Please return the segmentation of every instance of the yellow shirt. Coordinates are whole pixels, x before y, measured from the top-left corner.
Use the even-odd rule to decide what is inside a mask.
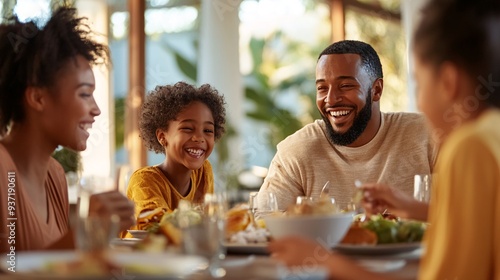
[[[157,166],[151,166],[142,168],[134,172],[131,177],[128,186],[127,193],[127,197],[135,203],[135,218],[142,212],[155,209],[161,207],[170,212],[176,209],[180,200],[187,200],[195,202],[202,202],[205,193],[213,193],[214,187],[214,181],[212,168],[210,163],[207,159],[199,170],[193,170],[191,177],[191,188],[189,192],[185,197],[181,195]],[[134,229],[138,229],[136,226]]]
[[[443,146],[437,161],[436,168],[437,175],[433,177],[432,198],[429,210],[429,219],[430,225],[425,237],[426,252],[422,259],[419,279],[459,280],[480,279],[500,279],[500,110],[488,110],[480,118],[472,123],[467,124],[450,135]]]

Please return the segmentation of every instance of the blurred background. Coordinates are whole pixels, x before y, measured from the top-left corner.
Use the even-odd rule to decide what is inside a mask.
[[[411,57],[408,56],[412,29],[418,17],[418,10],[424,0],[133,0],[126,1],[114,0],[1,0],[0,5],[2,20],[14,13],[22,20],[47,17],[57,5],[71,5],[77,8],[80,16],[88,17],[91,28],[100,35],[98,39],[107,43],[111,51],[111,66],[95,68],[97,87],[95,95],[102,112],[92,127],[87,150],[79,154],[60,148],[53,155],[64,165],[66,172],[73,171],[80,176],[96,176],[110,178],[123,190],[132,171],[142,166],[160,164],[165,155],[146,152],[138,135],[137,120],[144,95],[157,86],[183,81],[198,85],[209,82],[225,95],[227,103],[227,133],[217,144],[210,158],[216,176],[216,189],[231,190],[236,192],[258,190],[279,142],[319,116],[315,103],[315,68],[318,54],[332,42],[345,39],[361,40],[371,44],[380,55],[384,73],[384,90],[381,102],[382,111],[415,111],[413,80],[411,76]]]

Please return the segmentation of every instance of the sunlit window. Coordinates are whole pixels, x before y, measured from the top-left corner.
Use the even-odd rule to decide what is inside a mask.
[[[239,17],[242,24],[252,29],[253,36],[262,38],[266,37],[277,30],[282,28],[292,23],[299,17],[303,16],[305,12],[305,8],[302,0],[265,0],[255,1],[249,0],[251,1],[242,1],[240,8]]]
[[[111,15],[111,24],[112,34],[114,38],[119,39],[124,38],[127,34],[127,28],[129,13],[127,12],[116,12]]]
[[[405,38],[401,24],[398,22],[387,20],[383,13],[378,13],[374,12],[368,13],[361,13],[352,9],[347,9],[346,14],[346,39],[360,40],[371,44],[378,53],[381,61],[384,74],[384,86],[383,97],[380,102],[382,111],[404,111],[408,108],[407,81],[405,60],[406,46]],[[382,2],[388,11],[399,11],[399,1],[387,0]]]
[[[164,6],[168,4],[169,4],[170,0],[150,0],[149,2],[152,7],[159,7]]]
[[[39,20],[39,24],[44,24],[43,18],[48,20],[51,12],[49,2],[48,0],[18,0],[13,10],[19,19],[19,20],[24,22],[34,18],[41,19],[41,23]]]
[[[145,14],[146,22],[145,30],[147,35],[162,33],[179,32],[192,29],[196,21],[198,14],[197,8],[184,6],[185,7],[175,7],[167,9],[148,9]]]

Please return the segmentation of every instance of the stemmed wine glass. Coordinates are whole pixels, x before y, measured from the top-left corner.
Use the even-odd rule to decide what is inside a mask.
[[[429,202],[430,198],[431,190],[431,175],[425,174],[418,174],[414,176],[414,198],[419,201],[424,202]]]
[[[268,215],[274,214],[278,212],[280,212],[278,206],[277,198],[275,194],[271,192],[267,192],[269,193],[259,193],[258,196],[264,196],[263,198],[261,197],[258,198],[263,202],[258,204],[257,207],[255,211],[255,219],[258,220]]]

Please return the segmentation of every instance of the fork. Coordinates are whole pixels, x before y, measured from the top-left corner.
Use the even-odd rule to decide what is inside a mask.
[[[330,181],[327,181],[324,186],[323,186],[320,194],[320,198],[327,197],[329,197],[329,186],[328,188]]]
[[[356,188],[355,193],[353,198],[353,202],[355,209],[354,209],[356,214],[361,214],[363,213],[361,205],[361,201],[363,196],[363,191],[361,188],[363,184],[362,183],[359,179],[356,179],[354,183],[354,184]],[[359,220],[362,222],[366,219],[366,214]]]

